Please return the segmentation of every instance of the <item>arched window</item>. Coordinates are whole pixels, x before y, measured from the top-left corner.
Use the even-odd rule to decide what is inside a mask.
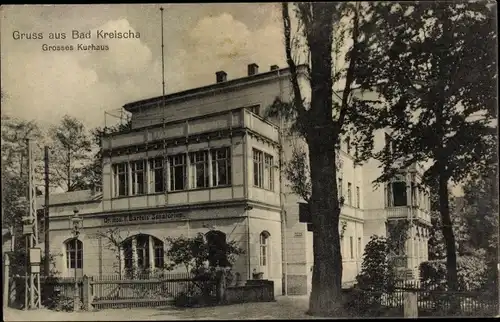
[[[157,238],[146,234],[140,234],[127,238],[121,245],[124,257],[123,261],[125,270],[128,274],[134,271],[138,272],[150,268],[159,268],[163,267],[164,261],[164,243]]]
[[[227,258],[227,249],[226,234],[221,231],[216,230],[212,230],[205,234],[205,237],[207,242],[209,255],[208,256],[209,265],[213,267],[229,267],[230,264]]]
[[[69,240],[65,242],[66,254],[66,267],[69,269],[83,269],[83,242],[75,238]]]
[[[270,233],[266,231],[262,231],[260,235],[260,266],[267,266],[268,264],[268,259],[269,255],[268,250]]]

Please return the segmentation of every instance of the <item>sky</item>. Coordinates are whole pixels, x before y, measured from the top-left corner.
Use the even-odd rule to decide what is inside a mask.
[[[164,4],[145,5],[135,4],[103,5],[14,5],[1,7],[1,87],[7,98],[2,103],[2,114],[30,120],[34,119],[44,127],[56,123],[66,114],[81,119],[88,128],[103,126],[105,121],[104,112],[119,116],[121,107],[126,103],[162,94],[161,35],[161,17],[159,7],[164,6],[164,46],[166,93],[170,93],[215,83],[215,71],[223,70],[228,73],[228,79],[246,76],[248,64],[256,62],[262,70],[268,70],[270,65],[285,66],[282,29],[279,4],[243,4]],[[97,39],[97,30],[140,33],[140,38],[130,39]],[[78,44],[94,44],[107,45],[110,50],[89,52],[76,49]],[[43,44],[52,45],[74,45],[74,51],[43,51]],[[92,39],[72,39],[73,30],[84,32],[91,31]],[[43,33],[43,39],[13,39],[19,34]],[[66,33],[66,40],[49,39],[49,33]],[[107,115],[106,123],[116,122],[120,119]]]

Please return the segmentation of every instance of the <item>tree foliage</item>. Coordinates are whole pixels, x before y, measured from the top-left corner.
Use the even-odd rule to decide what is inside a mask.
[[[33,156],[35,172],[35,183],[41,183],[43,171],[43,161],[41,160],[42,150],[40,145],[35,143],[42,138],[42,133],[37,124],[33,121],[27,121],[2,115],[1,131],[2,143],[2,148],[1,152],[2,156],[1,172],[2,188],[2,224],[8,227],[14,228],[17,235],[20,231],[21,227],[21,218],[27,214],[28,208],[27,199],[28,189],[28,162],[27,139],[32,139],[35,144],[31,144]]]
[[[90,156],[92,145],[91,139],[83,123],[77,119],[71,116],[65,115],[60,124],[52,127],[50,131],[50,135],[53,142],[52,146],[51,175],[56,182],[67,191],[72,191],[85,189],[84,165],[90,161]]]
[[[211,264],[225,262],[230,268],[234,263],[238,256],[244,253],[243,249],[240,248],[235,241],[231,241],[227,242],[223,250],[223,254],[226,260],[222,261],[215,261],[212,257],[218,255],[211,252],[211,245],[206,237],[207,234],[199,233],[194,237],[187,237],[183,236],[175,237],[167,237],[166,239],[168,246],[166,253],[167,258],[171,261],[166,266],[166,268],[171,270],[179,266],[183,266],[186,270],[187,273],[192,273],[197,275],[207,270]]]
[[[496,118],[496,48],[495,15],[486,2],[426,2],[404,3],[381,2],[371,5],[372,36],[364,38],[359,54],[362,63],[358,64],[358,82],[364,88],[377,87],[384,99],[385,106],[379,126],[392,128],[392,149],[383,151],[374,156],[384,164],[384,174],[379,178],[380,182],[386,181],[401,169],[417,162],[429,161],[432,165],[424,172],[424,182],[434,187],[439,197],[439,210],[442,222],[442,230],[445,241],[448,270],[448,282],[451,289],[456,289],[457,280],[455,239],[450,216],[448,189],[449,182],[460,182],[470,174],[483,172],[491,165],[496,145],[495,129],[492,125],[492,119]]]
[[[299,147],[295,146],[292,150],[292,154],[291,158],[284,166],[283,172],[286,177],[288,181],[287,185],[291,190],[294,193],[299,196],[307,202],[309,202],[311,194],[312,187],[310,179],[310,171],[308,162],[307,157],[307,153]]]
[[[116,125],[108,127],[97,127],[91,130],[91,134],[92,144],[95,151],[90,162],[84,165],[82,170],[84,182],[83,185],[88,189],[94,189],[102,186],[102,138],[106,136],[125,131],[129,130],[131,126],[131,121],[128,119],[126,123],[120,123]]]

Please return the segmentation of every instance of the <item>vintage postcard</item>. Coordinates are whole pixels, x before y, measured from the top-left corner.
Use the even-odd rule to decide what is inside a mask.
[[[491,1],[457,2],[400,2],[387,2],[50,5],[6,5],[1,7],[1,104],[3,305],[5,320],[63,320],[280,319],[460,316],[481,317],[499,315],[498,155],[497,126],[497,5]]]

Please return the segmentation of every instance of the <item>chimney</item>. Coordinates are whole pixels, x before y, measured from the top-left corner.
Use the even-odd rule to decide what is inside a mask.
[[[253,63],[248,65],[248,76],[252,76],[256,74],[258,74],[258,70],[259,66],[257,64]]]
[[[223,71],[219,71],[217,72],[216,73],[216,82],[219,83],[227,81],[227,73]]]
[[[270,67],[270,71],[278,70],[279,68],[279,66],[277,65],[271,65]]]

